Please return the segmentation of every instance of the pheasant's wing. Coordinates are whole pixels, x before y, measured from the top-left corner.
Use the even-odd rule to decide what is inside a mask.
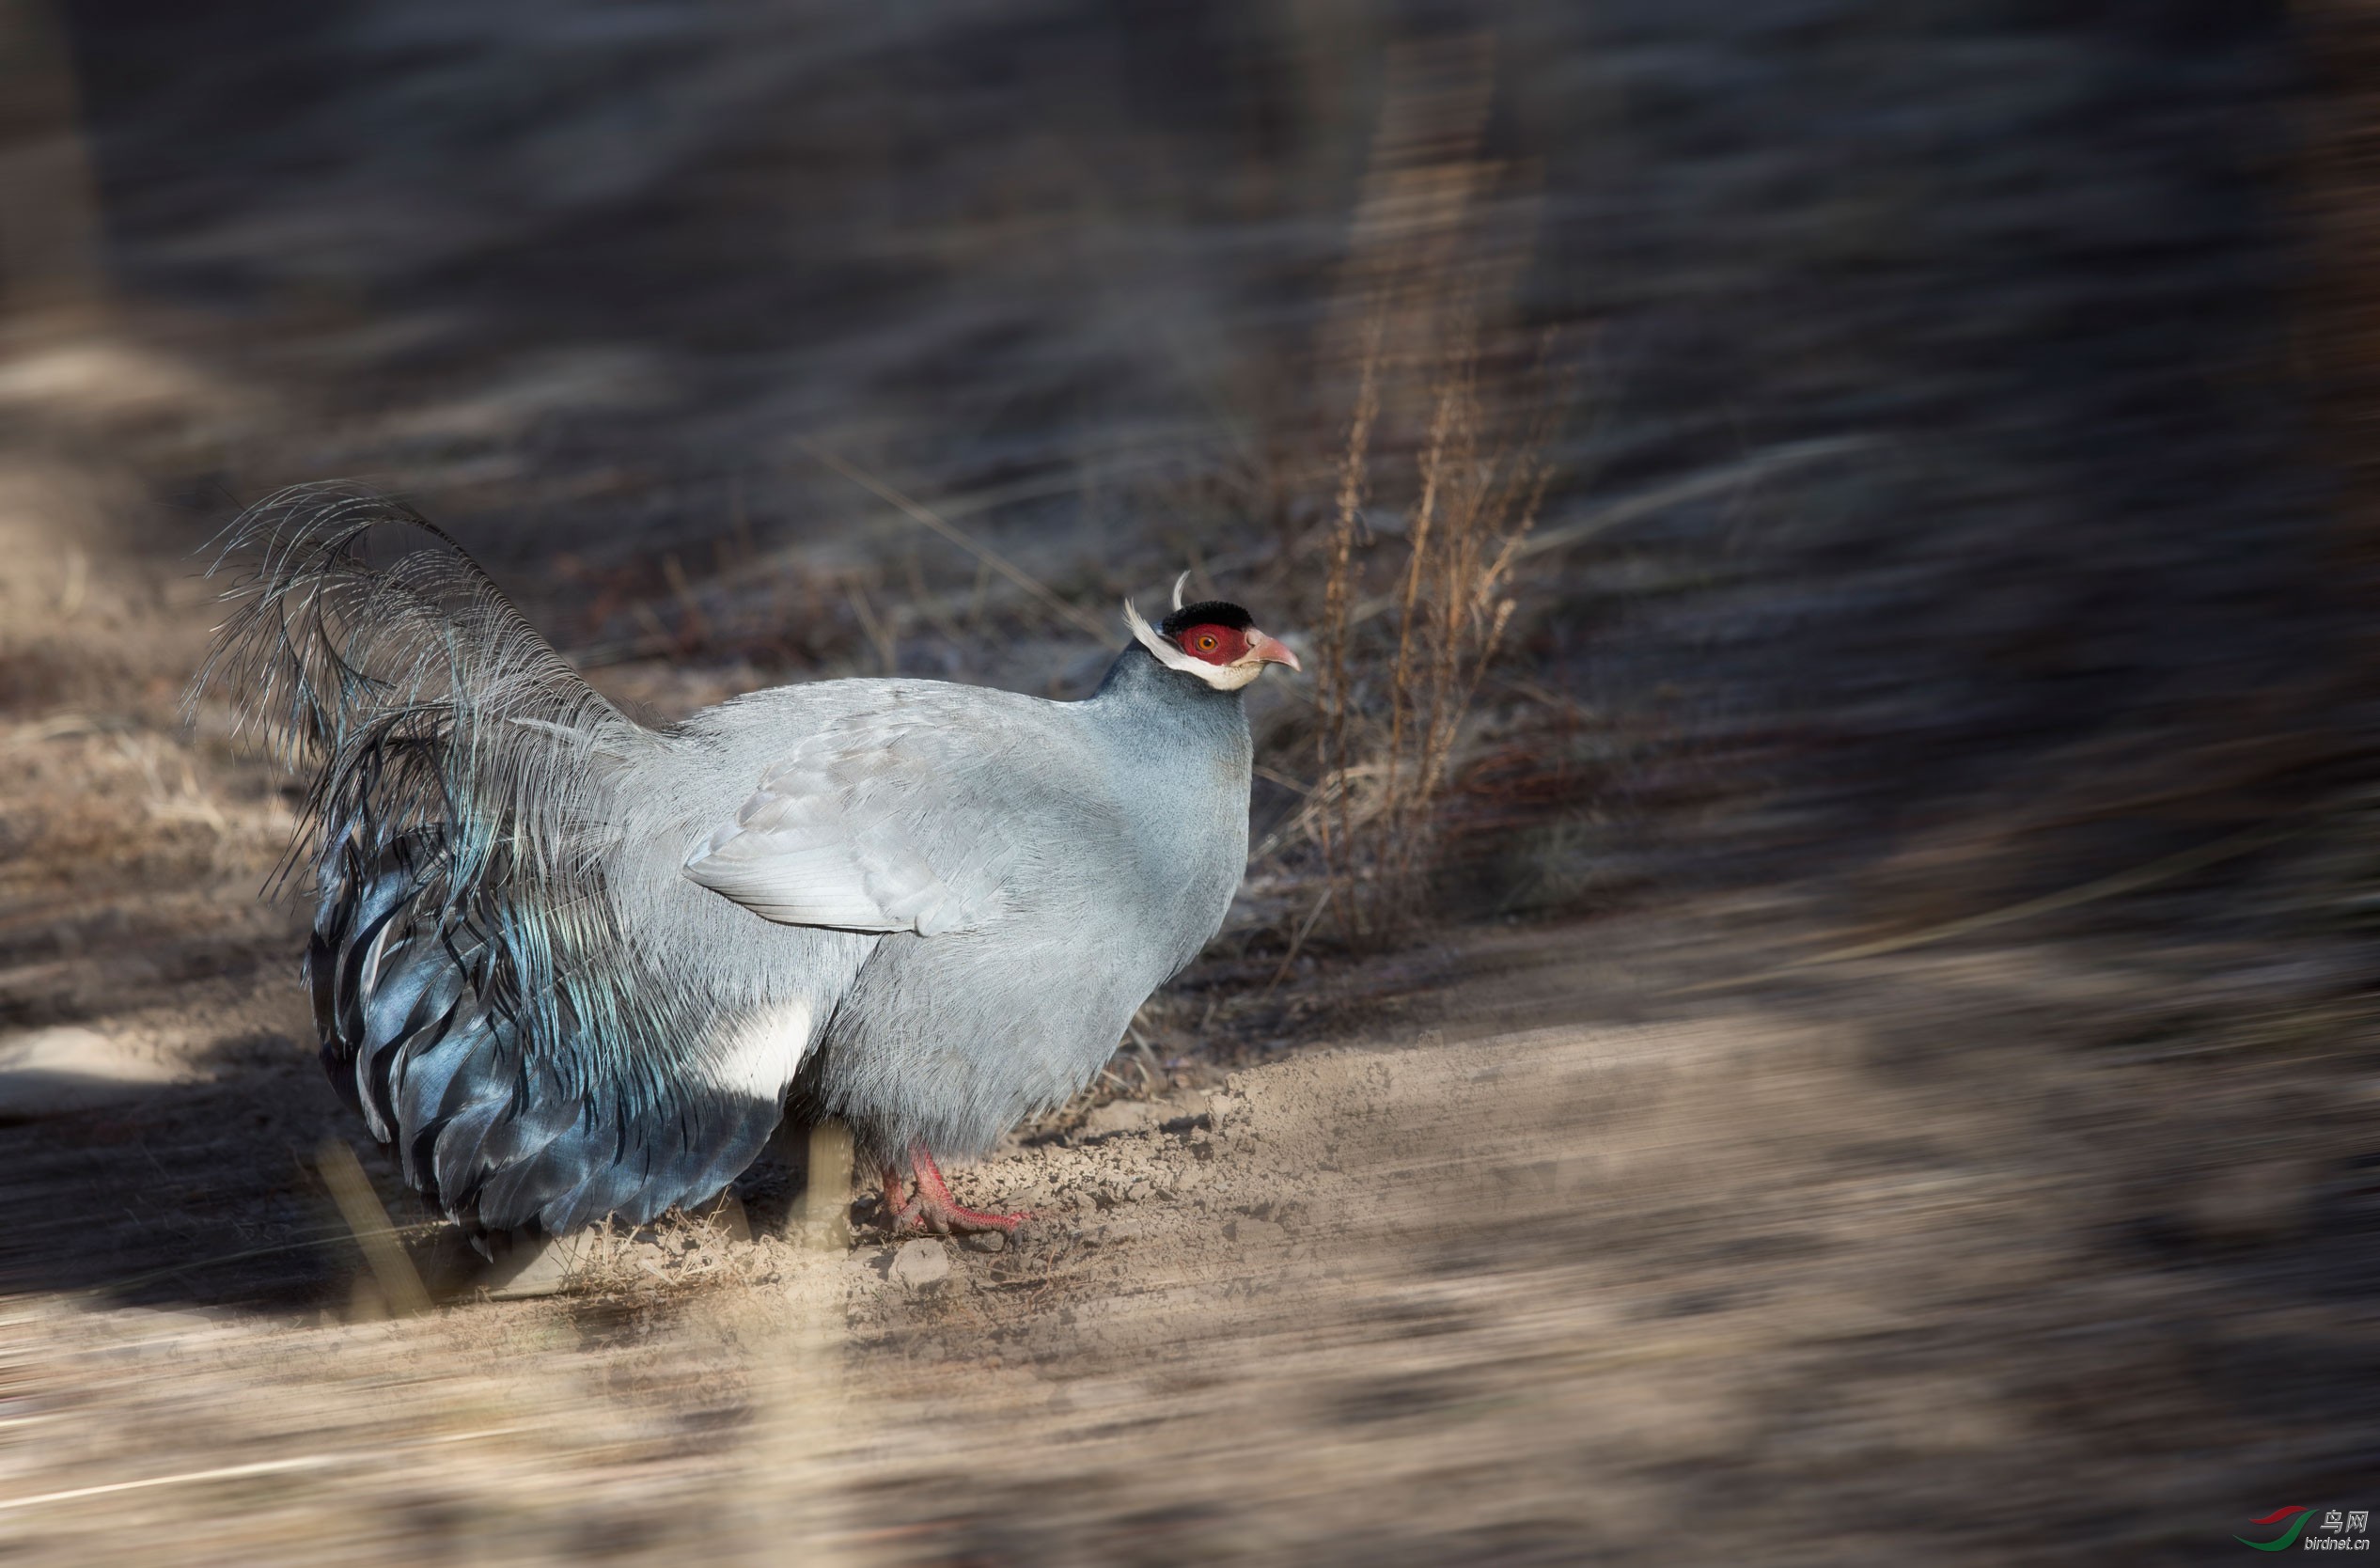
[[[871,932],[912,932],[922,936],[979,928],[1014,904],[1012,880],[1046,826],[1041,818],[1071,790],[1063,726],[1007,693],[965,692],[939,700],[902,700],[831,722],[766,771],[737,814],[697,845],[683,866],[685,876],[775,922]]]

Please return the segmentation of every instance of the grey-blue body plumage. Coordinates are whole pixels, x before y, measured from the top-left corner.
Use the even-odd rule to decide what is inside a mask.
[[[594,692],[524,621],[454,542],[402,509],[372,497],[310,489],[269,501],[237,524],[226,555],[256,561],[204,677],[229,683],[237,708],[314,777],[303,857],[317,897],[306,970],[329,1075],[429,1200],[473,1230],[567,1231],[611,1215],[635,1223],[718,1192],[759,1153],[795,1085],[814,1110],[849,1118],[868,1153],[889,1165],[916,1141],[942,1157],[979,1155],[1018,1121],[1061,1102],[1094,1076],[1148,996],[1194,958],[1221,924],[1245,865],[1251,747],[1241,700],[1130,644],[1090,698],[1068,703],[923,680],[841,680],[754,692],[661,730],[636,723]],[[415,547],[376,563],[365,541],[415,529]]]

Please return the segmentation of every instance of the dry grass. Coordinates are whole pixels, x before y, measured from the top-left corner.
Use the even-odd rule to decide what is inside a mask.
[[[1377,494],[1370,445],[1377,410],[1375,367],[1369,364],[1349,433],[1329,555],[1318,677],[1321,719],[1317,731],[1321,778],[1312,823],[1342,927],[1357,942],[1393,935],[1408,920],[1434,856],[1437,808],[1483,678],[1502,644],[1516,604],[1508,591],[1518,553],[1536,518],[1548,478],[1542,425],[1519,439],[1502,438],[1480,400],[1476,337],[1466,337],[1437,371],[1434,403],[1425,441],[1408,476],[1412,493],[1401,541],[1392,545],[1367,523],[1365,501]],[[1368,580],[1381,575],[1377,557],[1403,552],[1385,596],[1361,597]]]
[[[1472,708],[1513,618],[1512,575],[1547,490],[1547,442],[1561,401],[1549,383],[1550,342],[1540,342],[1533,370],[1497,313],[1512,296],[1518,244],[1495,230],[1510,209],[1510,172],[1478,155],[1489,89],[1487,55],[1460,48],[1410,55],[1398,64],[1342,289],[1339,359],[1354,384],[1324,553],[1325,592],[1317,628],[1317,781],[1302,821],[1320,854],[1340,933],[1359,946],[1392,938],[1410,924],[1436,859],[1441,799],[1473,733]]]

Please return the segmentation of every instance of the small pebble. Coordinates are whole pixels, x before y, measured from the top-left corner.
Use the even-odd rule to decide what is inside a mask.
[[[903,1244],[898,1250],[888,1271],[888,1278],[913,1293],[939,1285],[947,1279],[951,1271],[947,1250],[939,1239],[918,1238]]]

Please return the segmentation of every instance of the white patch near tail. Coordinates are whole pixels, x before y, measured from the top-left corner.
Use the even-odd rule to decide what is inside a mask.
[[[709,1081],[719,1090],[763,1100],[780,1099],[814,1042],[817,1014],[813,1003],[806,997],[766,1008],[744,1020],[714,1046],[707,1063]]]

